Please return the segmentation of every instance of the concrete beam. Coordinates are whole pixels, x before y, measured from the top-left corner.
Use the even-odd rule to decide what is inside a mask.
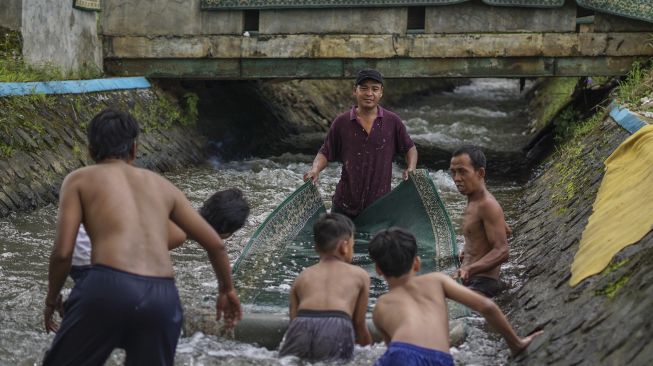
[[[296,78],[317,79],[325,78],[332,79],[352,79],[358,70],[365,67],[373,67],[379,69],[387,78],[428,78],[451,77],[522,77],[625,75],[637,57],[600,57],[556,57],[473,58],[401,58],[379,59],[209,59],[105,59],[105,70],[113,75],[126,76],[143,75],[156,78],[248,79],[280,78],[292,79]]]
[[[421,58],[453,58],[546,57],[602,57],[653,56],[653,48],[650,41],[650,32],[622,32],[618,33],[509,33],[448,34],[392,35],[313,35],[306,34],[248,37],[228,35],[200,36],[155,36],[151,37],[133,36],[104,36],[105,57],[109,59],[166,59],[170,58],[267,59],[326,59],[331,58],[354,59],[362,58],[383,59],[400,57]]]

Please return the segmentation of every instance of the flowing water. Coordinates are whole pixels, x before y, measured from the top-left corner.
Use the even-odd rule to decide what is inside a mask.
[[[14,214],[0,220],[0,365],[38,365],[53,336],[43,333],[41,310],[47,287],[47,263],[53,240],[57,207],[49,206],[29,213]],[[526,143],[525,128],[525,101],[521,98],[516,80],[478,79],[453,91],[415,99],[409,107],[394,109],[403,118],[412,137],[422,143],[450,149],[462,143],[472,143],[497,150],[512,151]],[[230,257],[235,259],[249,238],[270,212],[302,183],[302,174],[309,169],[313,156],[286,154],[279,157],[228,162],[210,161],[204,166],[172,172],[165,175],[184,191],[195,207],[199,207],[204,199],[217,190],[237,186],[243,190],[251,206],[251,214],[244,228],[227,241]],[[176,365],[203,365],[222,364],[245,365],[288,365],[305,364],[292,357],[278,359],[276,352],[252,345],[198,333],[183,334],[178,346]],[[213,308],[217,286],[214,275],[203,251],[196,243],[189,241],[172,252],[177,284],[184,308],[188,310]],[[470,323],[468,340],[460,347],[451,349],[457,364],[466,365],[502,364],[507,361],[508,351],[504,341],[486,328],[484,319],[473,316],[466,320]],[[431,170],[430,175],[438,188],[452,219],[455,228],[459,233],[465,201],[457,192],[447,172]],[[513,182],[490,180],[489,187],[503,205],[509,225],[512,221],[518,185]],[[378,344],[368,347],[357,347],[352,365],[371,365],[385,350],[385,346]],[[337,164],[331,164],[321,176],[319,187],[323,197],[330,197],[338,180],[340,170]],[[110,365],[122,363],[125,354],[117,350],[108,361]],[[520,269],[504,265],[504,279],[511,280],[511,275]],[[400,181],[401,167],[394,166],[394,186]],[[282,292],[289,291],[290,283],[273,284]],[[280,308],[266,310],[274,312],[286,312]],[[460,234],[457,242],[463,243]],[[246,312],[254,310],[245,306]]]

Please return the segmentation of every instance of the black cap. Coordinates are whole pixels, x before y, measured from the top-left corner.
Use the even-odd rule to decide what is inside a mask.
[[[382,84],[383,84],[383,77],[379,71],[372,69],[363,69],[358,72],[358,74],[356,80],[356,85],[360,85],[364,80],[370,79],[378,82]]]

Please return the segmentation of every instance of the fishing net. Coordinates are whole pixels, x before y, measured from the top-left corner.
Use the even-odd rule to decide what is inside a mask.
[[[280,204],[258,228],[233,266],[235,281],[243,303],[253,304],[259,307],[287,306],[289,289],[296,276],[306,267],[317,263],[319,257],[313,248],[312,225],[326,211],[322,198],[315,186],[308,181]],[[458,265],[455,233],[445,207],[427,171],[419,169],[411,173],[409,179],[400,183],[397,187],[365,209],[354,221],[356,227],[353,263],[366,269],[372,277],[371,298],[376,298],[388,290],[384,282],[375,272],[373,264],[367,253],[367,244],[376,232],[394,226],[405,228],[416,236],[418,245],[418,254],[422,259],[422,273],[434,271],[453,272]],[[453,302],[449,302],[450,318],[455,318],[466,315],[469,310]]]

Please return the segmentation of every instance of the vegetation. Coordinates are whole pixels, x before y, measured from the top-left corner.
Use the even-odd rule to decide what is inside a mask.
[[[6,30],[0,28],[0,82],[46,81],[58,79],[63,79],[62,72],[51,66],[45,65],[41,68],[35,68],[30,66],[25,63],[22,57],[22,39],[19,32]]]
[[[620,82],[616,92],[616,99],[619,104],[626,106],[631,109],[642,111],[653,112],[653,60],[644,63],[640,62],[635,62],[632,69],[624,80]]]

